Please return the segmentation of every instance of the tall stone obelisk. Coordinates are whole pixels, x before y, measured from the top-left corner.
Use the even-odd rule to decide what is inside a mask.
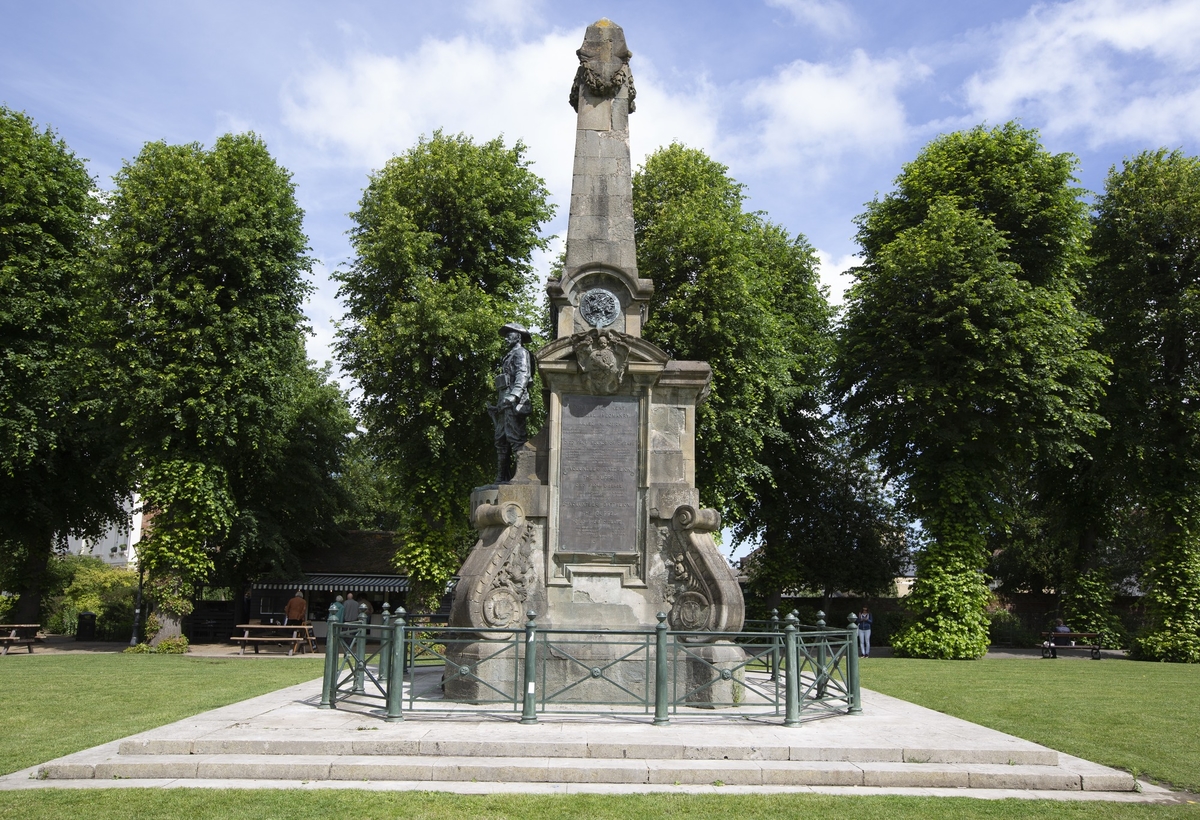
[[[472,496],[472,518],[481,538],[461,570],[450,624],[466,628],[519,626],[531,608],[541,628],[649,630],[664,611],[672,629],[700,633],[737,632],[744,619],[744,604],[734,574],[717,549],[712,534],[720,528],[720,514],[702,507],[695,485],[695,407],[707,397],[712,372],[705,362],[676,362],[642,336],[654,283],[637,275],[628,126],[636,95],[622,28],[604,19],[587,28],[570,100],[578,120],[565,266],[560,278],[548,282],[553,340],[535,354],[547,401],[547,423],[519,455],[514,481],[477,489]],[[549,687],[556,681],[585,700],[609,696],[610,678],[633,687],[645,664],[614,662],[627,651],[620,644],[594,641],[571,657],[539,658]],[[497,684],[509,671],[499,662],[487,673],[488,640],[458,650],[447,667],[446,697],[469,699],[480,692],[479,677]],[[737,663],[742,651],[716,640],[703,652],[712,662]],[[590,686],[572,682],[582,662],[607,671]]]

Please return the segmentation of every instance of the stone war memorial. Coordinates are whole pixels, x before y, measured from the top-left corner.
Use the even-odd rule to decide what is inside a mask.
[[[859,687],[856,616],[845,627],[799,623],[795,614],[747,623],[737,579],[713,543],[721,515],[704,507],[695,484],[696,408],[707,396],[712,375],[705,362],[674,361],[643,337],[654,284],[638,275],[634,242],[628,122],[636,99],[622,29],[603,19],[587,29],[570,100],[578,122],[565,266],[548,286],[552,340],[533,353],[529,331],[513,323],[496,329],[505,342],[489,413],[496,447],[497,482],[474,490],[469,503],[478,541],[461,569],[448,626],[385,604],[378,624],[360,604],[357,618],[330,608],[322,680],[297,684],[0,776],[0,790],[201,786],[289,788],[300,793],[322,788],[540,794],[568,800],[573,792],[679,795],[729,786],[749,792],[946,796],[1095,798],[1180,803],[1176,794],[1121,771]],[[540,430],[528,427],[536,375],[540,373],[547,413]]]
[[[695,408],[707,397],[712,373],[706,362],[675,361],[642,336],[654,283],[639,276],[635,249],[628,116],[635,111],[635,88],[623,29],[604,19],[587,28],[570,97],[577,124],[565,265],[560,278],[547,282],[553,339],[533,357],[545,390],[547,421],[526,443],[513,410],[528,399],[519,393],[533,376],[521,367],[525,329],[510,325],[502,329],[510,345],[497,379],[498,405],[489,409],[496,424],[498,483],[475,489],[469,506],[479,540],[461,569],[449,623],[455,628],[517,628],[534,612],[539,629],[652,630],[663,612],[672,631],[737,633],[743,626],[744,602],[736,578],[711,537],[722,525],[718,511],[704,508],[695,485]],[[570,682],[589,664],[620,683],[646,685],[644,667],[634,662],[621,669],[622,644],[594,639],[565,656],[537,658],[548,684]],[[489,662],[491,640],[482,632],[479,641],[448,648],[446,698],[475,700],[482,680],[512,685],[512,659]],[[725,641],[694,638],[707,669],[742,660],[742,650]],[[576,687],[580,699],[603,697],[599,683]],[[455,676],[457,668],[472,669],[472,675]]]

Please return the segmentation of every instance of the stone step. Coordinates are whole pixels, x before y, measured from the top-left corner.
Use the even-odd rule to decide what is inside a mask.
[[[598,758],[392,755],[162,754],[119,754],[88,762],[55,761],[41,766],[38,775],[44,779],[235,780],[251,779],[313,781],[407,781],[430,782],[466,781],[522,783],[714,784],[735,785],[904,787],[1114,791],[1134,789],[1133,776],[1078,761],[1079,766],[1008,765],[979,763],[912,763],[849,761],[616,759]]]
[[[1046,748],[924,748],[920,747],[820,746],[775,743],[730,745],[645,740],[638,738],[555,738],[551,740],[495,737],[489,740],[448,738],[441,735],[410,738],[373,737],[370,732],[356,731],[333,738],[328,731],[306,738],[303,729],[229,737],[169,738],[137,737],[121,741],[118,752],[124,756],[210,756],[214,755],[301,756],[339,755],[352,756],[491,758],[569,758],[591,760],[680,760],[721,762],[734,761],[811,761],[914,764],[990,764],[995,765],[1058,766],[1060,753]]]

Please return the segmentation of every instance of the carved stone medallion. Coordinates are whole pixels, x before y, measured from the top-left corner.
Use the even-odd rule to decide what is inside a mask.
[[[687,631],[698,631],[708,628],[712,612],[710,602],[700,593],[696,591],[686,591],[676,597],[673,608],[674,619],[678,624],[677,628]]]
[[[603,288],[596,287],[589,290],[582,296],[580,303],[580,313],[584,320],[590,325],[597,328],[603,328],[612,325],[620,315],[620,303],[618,298],[611,292]]]
[[[488,627],[499,628],[510,628],[520,623],[522,602],[513,589],[505,587],[497,587],[489,591],[482,604],[482,611],[485,623]]]

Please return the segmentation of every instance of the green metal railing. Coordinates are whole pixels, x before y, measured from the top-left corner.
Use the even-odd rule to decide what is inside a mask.
[[[816,625],[800,625],[794,612],[781,620],[776,613],[770,621],[751,622],[739,633],[670,631],[662,612],[654,630],[541,629],[532,610],[524,627],[512,629],[469,629],[427,624],[408,626],[403,608],[392,615],[385,604],[382,624],[366,624],[364,606],[358,621],[340,622],[330,608],[321,708],[335,708],[342,701],[381,704],[387,721],[403,721],[405,712],[444,709],[449,702],[519,711],[521,724],[537,723],[538,715],[555,711],[653,714],[654,725],[667,725],[680,709],[705,708],[738,717],[778,716],[787,727],[820,717],[861,712],[856,617],[851,615],[846,629],[827,628],[820,612]],[[446,691],[471,695],[447,697]]]

